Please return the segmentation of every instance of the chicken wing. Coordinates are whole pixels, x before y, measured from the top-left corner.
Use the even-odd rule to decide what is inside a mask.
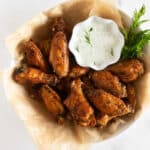
[[[62,78],[64,79],[60,81],[56,86],[56,87],[58,90],[64,92],[62,93],[66,92],[64,93],[69,93],[70,91],[70,87],[72,80],[70,78],[66,77],[67,78]]]
[[[64,17],[57,17],[53,19],[51,26],[52,33],[54,34],[60,31],[64,32],[66,28],[66,24],[63,18]]]
[[[64,109],[63,105],[61,101],[61,99],[57,93],[50,87],[48,85],[44,85],[40,88],[39,92],[48,110],[53,116],[57,118],[58,117],[64,114]]]
[[[136,94],[134,86],[130,84],[128,84],[127,87],[127,91],[128,95],[127,99],[127,103],[130,107],[132,113],[134,113],[136,105]]]
[[[54,70],[60,77],[64,77],[67,76],[67,75],[69,71],[69,54],[67,44],[66,35],[62,32],[57,32],[54,36],[51,43],[50,55],[49,56],[49,61],[52,65]]]
[[[104,128],[108,123],[108,122],[114,118],[114,116],[109,116],[106,114],[99,113],[98,115],[97,113],[96,120],[96,125],[102,127],[100,128]]]
[[[78,65],[77,65],[73,67],[72,67],[71,71],[70,71],[68,76],[71,78],[77,78],[82,76],[86,74],[89,70],[89,68],[82,67]]]
[[[102,111],[102,114],[107,114],[109,116],[121,116],[126,114],[130,112],[130,110],[121,99],[116,97],[109,93],[108,93],[101,89],[94,89],[88,88],[90,89],[85,88],[87,89],[84,89],[85,95],[93,104],[101,113]]]
[[[36,84],[49,84],[53,86],[55,86],[59,81],[58,77],[56,75],[52,74],[47,74],[43,72],[40,70],[30,67],[25,68],[21,67],[23,68],[16,69],[13,75],[15,81],[21,84],[27,84],[25,83]]]
[[[128,60],[122,61],[113,65],[110,66],[106,69],[117,75],[118,77],[119,75],[120,80],[121,80],[126,83],[134,81],[140,76],[144,73],[144,69],[143,65],[139,60],[135,59],[130,59],[132,60]]]
[[[40,69],[45,72],[47,72],[48,68],[46,61],[45,61],[43,56],[40,50],[32,40],[31,40],[27,42],[26,41],[24,48],[25,46],[25,57],[27,61],[28,64],[34,66],[38,67]]]
[[[66,34],[68,40],[70,40],[71,35],[72,31],[71,29],[66,23],[63,17],[61,16],[59,17],[57,17],[53,19],[51,24],[51,28],[52,38],[54,34],[55,36],[55,33],[62,31],[63,32]]]
[[[46,58],[48,58],[50,50],[51,42],[51,40],[49,39],[47,40],[43,40],[38,43],[38,45],[40,49],[45,57]]]
[[[94,83],[94,84],[97,88],[101,88],[107,91],[108,92],[109,92],[118,97],[126,97],[127,95],[126,86],[122,84],[119,80],[117,76],[112,75],[109,71],[105,71],[106,70],[102,71],[94,71],[94,73],[92,75],[92,80]]]
[[[83,81],[84,85],[87,85],[89,87],[93,87],[93,84],[91,80],[91,76],[89,75],[84,75],[86,76],[82,76],[81,79]]]
[[[76,122],[82,126],[95,126],[96,121],[94,115],[94,111],[90,105],[89,104],[82,91],[82,87],[81,89],[82,83],[80,79],[76,79],[78,80],[74,80],[71,85],[71,90],[70,94],[66,99],[64,102],[64,103],[70,112],[74,120],[76,120]]]

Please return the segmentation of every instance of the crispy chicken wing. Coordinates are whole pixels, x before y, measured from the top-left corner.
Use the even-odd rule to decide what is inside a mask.
[[[57,76],[53,74],[47,74],[38,69],[32,68],[33,67],[28,67],[26,68],[20,68],[16,70],[15,71],[13,75],[14,78],[16,82],[20,83],[21,84],[31,83],[32,84],[49,84],[53,86],[55,86],[59,81]]]
[[[108,92],[109,92],[118,97],[125,97],[127,96],[126,87],[126,86],[122,84],[119,80],[117,76],[112,75],[109,71],[105,71],[105,70],[103,71],[94,71],[94,73],[92,75],[92,80],[94,83],[94,84],[97,88],[101,88],[107,91]]]
[[[56,88],[60,91],[64,91],[62,92],[66,91],[64,92],[68,93],[70,92],[70,87],[72,80],[70,78],[66,77],[67,78],[62,78],[64,79],[60,81],[56,86]]]
[[[45,61],[43,56],[40,50],[32,40],[31,40],[25,43],[25,57],[27,61],[28,64],[31,65],[35,66],[42,70],[42,71],[47,72],[48,68],[46,61]]]
[[[51,40],[49,39],[47,40],[45,40],[39,41],[38,45],[40,49],[45,57],[46,58],[48,58],[50,50],[51,42]]]
[[[89,68],[78,66],[80,65],[75,65],[77,66],[72,67],[71,71],[70,71],[68,76],[72,78],[77,78],[82,76],[86,74],[89,70]]]
[[[108,67],[107,70],[108,70],[117,75],[118,77],[119,75],[120,80],[121,80],[126,83],[134,81],[140,76],[144,73],[144,68],[142,63],[137,59],[130,59],[132,60],[127,60],[119,62]]]
[[[64,32],[66,28],[66,24],[63,18],[64,17],[58,17],[54,18],[51,25],[51,29],[53,33],[54,34],[60,31]]]
[[[52,65],[54,70],[60,77],[64,77],[67,76],[69,69],[69,57],[66,36],[63,32],[57,32],[54,36],[51,43],[50,55],[49,56],[49,61]]]
[[[70,40],[70,38],[72,31],[66,23],[63,17],[61,16],[59,17],[57,17],[52,20],[51,28],[52,36],[56,34],[55,33],[62,31],[63,32],[66,34],[68,40]]]
[[[44,85],[40,88],[39,92],[49,112],[55,117],[60,117],[58,116],[63,115],[64,111],[64,109],[63,105],[61,101],[61,99],[57,93],[50,87],[48,85]]]
[[[99,112],[99,114],[97,114],[96,119],[96,125],[101,127],[101,128],[105,127],[108,123],[108,122],[114,118],[114,116],[110,116],[106,114],[103,114]]]
[[[136,94],[134,86],[130,84],[128,84],[127,87],[127,92],[128,96],[127,99],[127,103],[130,107],[131,108],[131,112],[134,113],[136,104]]]
[[[80,79],[76,79],[78,80],[74,80],[71,85],[71,90],[70,94],[66,99],[64,102],[64,103],[70,112],[74,120],[76,120],[77,123],[83,126],[94,126],[96,122],[95,119],[94,115],[94,111],[90,105],[89,104],[82,91],[81,84],[82,86],[82,83]]]
[[[93,87],[93,84],[91,80],[91,76],[89,75],[84,75],[86,76],[82,76],[81,79],[83,81],[84,85],[86,85],[90,87]]]
[[[102,112],[102,114],[106,114],[110,116],[121,116],[126,114],[130,112],[130,110],[121,99],[116,97],[109,93],[108,93],[101,89],[94,89],[88,88],[90,89],[85,88],[87,89],[84,89],[85,94],[87,97],[100,112]]]

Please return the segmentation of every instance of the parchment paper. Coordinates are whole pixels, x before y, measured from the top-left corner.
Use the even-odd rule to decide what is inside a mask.
[[[141,79],[137,81],[136,86],[137,95],[138,101],[136,113],[133,115],[129,115],[121,119],[117,119],[109,126],[103,131],[95,129],[89,128],[85,128],[74,125],[68,122],[63,126],[58,125],[51,117],[44,106],[40,101],[31,99],[28,97],[26,92],[23,87],[17,84],[12,80],[11,75],[13,68],[18,64],[22,57],[21,53],[22,43],[23,42],[31,38],[36,41],[47,38],[49,34],[49,25],[53,17],[62,15],[65,19],[65,20],[71,28],[77,23],[85,19],[89,16],[94,15],[112,19],[121,27],[124,25],[129,25],[130,19],[123,13],[118,11],[114,6],[103,0],[71,0],[67,2],[60,5],[58,5],[54,8],[47,11],[41,13],[23,26],[14,33],[7,38],[6,44],[11,53],[13,58],[11,66],[4,74],[4,84],[6,95],[8,99],[11,103],[20,117],[23,121],[28,130],[37,146],[39,150],[84,150],[84,149],[88,150],[90,144],[104,140],[116,135],[129,126],[139,115],[142,109],[149,105],[150,99],[150,89],[149,91],[150,83],[150,54],[149,47],[145,48],[143,59],[145,66],[146,71],[144,75]]]

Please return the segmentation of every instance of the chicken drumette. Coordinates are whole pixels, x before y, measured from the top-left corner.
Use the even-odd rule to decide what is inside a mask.
[[[74,80],[71,85],[71,91],[69,95],[64,102],[64,103],[70,112],[72,116],[73,119],[79,124],[83,126],[95,126],[96,121],[94,115],[94,111],[90,105],[89,104],[83,93],[82,88],[82,83],[80,79],[76,79],[78,80]]]

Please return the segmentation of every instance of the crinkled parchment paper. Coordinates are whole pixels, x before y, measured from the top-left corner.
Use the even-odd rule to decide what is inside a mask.
[[[89,16],[94,15],[112,19],[120,26],[129,24],[129,18],[125,15],[117,10],[113,5],[107,3],[103,0],[71,0],[67,2],[60,5],[58,5],[54,8],[47,11],[41,13],[30,21],[28,22],[16,32],[8,37],[6,41],[7,46],[11,53],[13,58],[12,64],[9,70],[4,73],[4,85],[7,97],[24,123],[32,137],[37,146],[39,150],[84,150],[89,148],[89,144],[109,138],[117,134],[126,128],[139,116],[141,108],[146,105],[150,102],[150,90],[148,89],[150,86],[150,49],[148,53],[149,47],[145,48],[145,52],[143,58],[145,65],[146,72],[142,78],[137,81],[136,86],[138,102],[136,113],[134,115],[130,115],[121,119],[117,119],[103,131],[95,129],[87,128],[83,128],[72,124],[68,122],[63,127],[54,122],[50,115],[47,111],[44,106],[41,102],[37,100],[33,100],[28,97],[26,92],[23,87],[17,84],[12,80],[11,75],[13,69],[19,62],[22,56],[20,52],[23,42],[31,38],[36,41],[43,39],[47,37],[49,33],[49,25],[53,17],[62,15],[67,23],[71,28],[77,23],[85,19]]]

